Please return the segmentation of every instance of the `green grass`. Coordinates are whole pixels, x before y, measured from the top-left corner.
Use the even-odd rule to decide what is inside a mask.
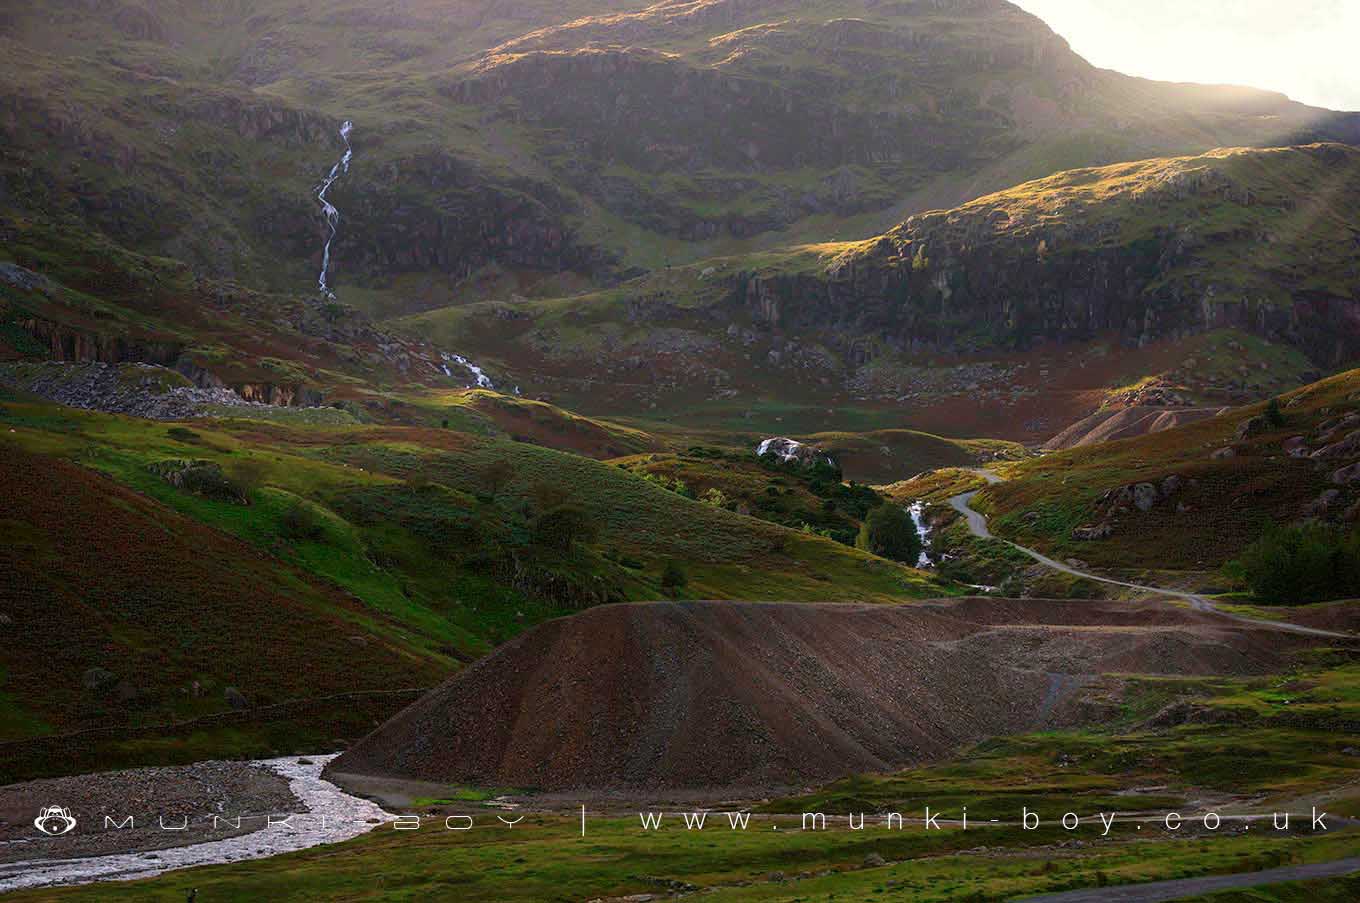
[[[1088,841],[1085,848],[1054,850],[1065,832],[1050,826],[1021,836],[1014,828],[976,828],[925,832],[921,829],[801,832],[795,819],[773,832],[769,823],[754,822],[748,831],[729,831],[725,820],[710,818],[706,830],[689,832],[678,827],[643,833],[636,818],[594,821],[584,839],[572,818],[531,816],[511,829],[483,826],[468,832],[445,832],[432,825],[414,833],[379,830],[354,842],[256,862],[171,873],[156,880],[14,894],[14,900],[181,900],[189,887],[214,900],[405,899],[436,896],[509,901],[577,900],[669,891],[678,887],[705,889],[705,899],[750,900],[912,899],[917,900],[990,899],[1101,884],[1114,885],[1203,874],[1240,872],[1340,857],[1355,839],[1347,836],[1286,838],[1246,837]],[[865,865],[870,853],[885,858],[884,866]],[[990,849],[983,862],[976,852],[981,846]]]

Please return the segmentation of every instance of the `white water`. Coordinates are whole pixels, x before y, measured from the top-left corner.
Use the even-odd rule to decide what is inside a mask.
[[[918,500],[907,508],[922,544],[922,549],[920,553],[917,566],[922,568],[933,566],[933,561],[928,552],[931,529],[924,519],[924,501]]]
[[[329,228],[329,234],[324,244],[322,265],[318,282],[320,292],[323,296],[331,299],[335,297],[328,284],[327,277],[330,263],[331,245],[337,234],[340,215],[338,209],[331,204],[325,195],[342,174],[348,173],[353,154],[349,139],[354,124],[347,119],[340,127],[340,135],[345,144],[346,149],[342,157],[331,169],[329,173],[318,188],[317,198],[320,203]]]
[[[441,354],[445,364],[442,368],[446,376],[452,377],[453,375],[447,364],[455,363],[464,368],[473,376],[476,388],[495,389],[493,382],[481,368],[466,358],[460,355],[448,352]]]
[[[300,764],[297,756],[250,763],[290,779],[290,790],[304,806],[307,814],[298,813],[285,823],[274,823],[246,835],[169,849],[64,860],[52,859],[0,864],[0,894],[17,889],[139,879],[182,868],[262,858],[348,840],[395,818],[373,802],[349,795],[319,776],[333,755],[310,758],[311,764]],[[265,816],[245,817],[244,824],[264,823]]]

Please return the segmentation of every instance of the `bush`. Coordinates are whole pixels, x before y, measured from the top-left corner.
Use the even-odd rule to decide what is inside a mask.
[[[1278,398],[1272,398],[1268,404],[1264,415],[1269,425],[1273,428],[1279,428],[1285,425],[1286,419],[1282,411]]]
[[[664,591],[672,595],[678,592],[688,585],[688,575],[677,561],[671,560],[666,562],[661,577],[661,586]]]
[[[546,511],[535,520],[533,527],[533,541],[538,545],[561,552],[570,552],[579,543],[589,543],[598,536],[598,527],[594,519],[582,507],[572,504],[563,504]]]
[[[1259,600],[1268,604],[1304,604],[1360,596],[1360,534],[1324,524],[1315,523],[1297,527],[1271,526],[1234,561],[1230,562],[1225,569],[1231,578],[1246,585]]]
[[[308,504],[296,502],[285,511],[280,520],[279,529],[280,535],[293,542],[319,541],[324,538],[325,530],[321,520]]]
[[[900,506],[893,504],[883,504],[868,513],[860,529],[856,544],[858,548],[880,556],[916,566],[922,548],[920,538],[910,517]]]

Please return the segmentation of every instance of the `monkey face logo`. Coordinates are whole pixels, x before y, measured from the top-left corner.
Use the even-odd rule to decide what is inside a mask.
[[[61,836],[70,832],[76,827],[76,819],[72,817],[69,810],[63,807],[51,806],[42,810],[34,822],[35,827],[44,834],[50,836]]]

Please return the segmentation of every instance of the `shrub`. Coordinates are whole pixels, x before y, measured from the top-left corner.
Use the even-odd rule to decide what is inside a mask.
[[[726,508],[730,501],[724,492],[715,486],[705,491],[701,499],[703,502],[716,508]]]
[[[858,548],[886,558],[914,565],[918,562],[921,549],[920,538],[910,517],[900,506],[893,504],[883,504],[869,512],[860,529],[856,544]]]
[[[1315,523],[1296,527],[1281,527],[1273,524],[1234,561],[1224,567],[1230,577],[1244,584],[1263,602],[1270,604],[1304,604],[1360,596],[1360,534],[1324,524]]]
[[[1266,420],[1272,428],[1279,428],[1285,425],[1286,419],[1282,411],[1278,398],[1272,398],[1268,404],[1264,414]]]
[[[533,527],[533,541],[538,545],[561,552],[569,552],[579,543],[588,543],[598,536],[598,527],[594,519],[582,507],[571,504],[563,504],[549,510],[539,516],[535,521]]]
[[[688,578],[687,574],[680,564],[674,559],[666,562],[661,575],[661,586],[664,591],[672,595],[678,592],[688,585]]]
[[[515,476],[515,469],[508,459],[502,457],[489,462],[483,469],[481,474],[482,482],[491,498],[496,499],[501,493],[513,480]]]
[[[284,538],[294,542],[319,541],[325,534],[324,525],[311,507],[301,502],[295,502],[285,511],[280,520],[279,532]]]

